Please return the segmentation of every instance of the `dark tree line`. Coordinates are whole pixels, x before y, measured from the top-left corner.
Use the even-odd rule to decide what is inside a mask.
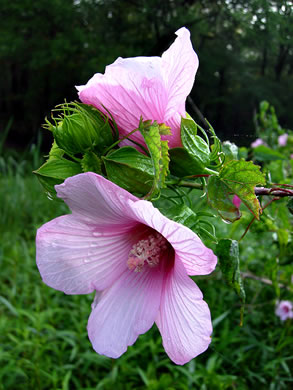
[[[0,123],[2,132],[9,121],[13,120],[9,138],[10,144],[20,145],[36,138],[45,117],[56,104],[76,99],[75,85],[84,84],[95,72],[104,72],[104,67],[120,56],[159,55],[173,42],[175,29],[185,26],[190,29],[194,46],[199,56],[200,66],[191,96],[192,100],[213,125],[223,139],[232,138],[237,143],[250,143],[253,135],[252,116],[260,101],[266,99],[275,106],[283,127],[293,127],[293,111],[290,106],[293,99],[293,1],[252,0],[248,2],[240,0],[160,0],[40,0],[33,2],[29,0],[1,0],[0,47],[1,72],[0,77]],[[187,109],[198,120],[191,104]]]

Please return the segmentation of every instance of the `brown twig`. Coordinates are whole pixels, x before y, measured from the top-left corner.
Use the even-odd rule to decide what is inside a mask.
[[[293,190],[277,187],[278,188],[271,188],[259,187],[255,187],[255,193],[257,196],[260,195],[268,195],[268,196],[272,195],[276,197],[280,197],[293,196]]]
[[[260,277],[249,272],[241,272],[241,276],[244,278],[249,278],[255,280],[260,281],[265,284],[272,285],[273,285],[273,282],[269,279]],[[279,283],[278,282],[278,286],[281,288],[284,288],[289,289],[286,285]]]

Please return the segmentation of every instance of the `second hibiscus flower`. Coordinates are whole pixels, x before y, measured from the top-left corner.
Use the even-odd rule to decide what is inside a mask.
[[[181,146],[180,131],[181,116],[185,117],[185,101],[193,86],[195,76],[198,66],[198,58],[192,47],[189,30],[182,28],[176,32],[177,38],[167,51],[163,53],[162,57],[151,57],[119,58],[112,64],[106,67],[105,74],[96,73],[86,85],[77,87],[81,101],[94,106],[105,113],[104,106],[111,113],[118,126],[120,135],[124,136],[138,127],[140,119],[147,120],[155,120],[159,123],[164,123],[170,127],[172,135],[162,137],[169,140],[169,147]],[[130,136],[134,141],[143,143],[142,137],[138,132]]]

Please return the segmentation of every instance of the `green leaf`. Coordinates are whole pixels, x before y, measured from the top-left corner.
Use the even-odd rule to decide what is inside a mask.
[[[170,160],[170,173],[176,176],[181,177],[196,175],[205,173],[203,168],[201,164],[200,164],[192,158],[184,148],[176,147],[178,148],[173,148],[169,150]]]
[[[241,214],[239,210],[233,203],[233,194],[229,188],[219,177],[215,176],[211,176],[208,181],[207,190],[208,196],[208,200],[212,207],[216,209],[222,218],[227,221],[233,222],[241,218]]]
[[[126,146],[114,151],[111,151],[106,157],[102,157],[105,167],[108,179],[130,192],[144,195],[150,191],[154,180],[153,164],[151,158],[141,153],[134,148],[129,146]]]
[[[89,172],[87,171],[94,172],[99,174],[103,174],[102,173],[101,165],[102,166],[101,158],[100,158],[94,153],[90,151],[85,153],[82,159],[81,164],[83,172]]]
[[[160,186],[162,188],[166,187],[165,184],[165,180],[167,176],[169,173],[169,161],[170,163],[169,152],[168,142],[167,140],[163,140],[162,142],[161,140],[161,158],[160,162],[161,166],[161,170],[160,181],[161,181]]]
[[[236,144],[230,142],[230,141],[226,141],[222,143],[222,151],[224,152],[225,156],[225,162],[227,162],[231,160],[237,160],[238,158],[238,148]]]
[[[192,231],[192,227],[197,223],[197,217],[195,213],[187,206],[183,204],[181,205],[175,205],[166,209],[160,209],[160,210],[164,215],[170,219],[183,225],[191,229]]]
[[[197,126],[193,120],[189,119],[181,118],[181,137],[182,143],[184,147],[190,156],[197,164],[203,168],[207,166],[210,162],[210,153],[209,146],[201,137],[197,135]]]
[[[223,275],[228,285],[232,287],[235,291],[239,297],[244,306],[246,296],[240,272],[239,251],[239,246],[237,240],[225,239],[221,239],[218,243],[215,251],[219,261],[219,265]],[[241,318],[241,323],[242,325],[243,313],[243,307],[242,305]]]
[[[49,153],[49,159],[51,160],[56,159],[60,159],[64,154],[64,150],[63,150],[60,148],[58,146],[55,140],[54,140],[53,144]]]
[[[193,120],[189,114],[186,114],[186,118],[182,117],[181,120],[181,131],[183,127],[184,129],[184,130],[191,134],[197,135],[197,125],[195,121]]]
[[[55,156],[49,158],[49,160],[41,166],[38,170],[34,171],[43,187],[48,192],[55,198],[56,194],[54,187],[55,185],[60,184],[67,178],[73,176],[77,174],[82,173],[82,170],[80,164],[62,158],[58,158]]]
[[[155,120],[152,124],[150,121],[140,121],[139,129],[144,138],[146,144],[150,153],[152,163],[153,167],[153,183],[151,188],[147,196],[150,198],[159,193],[161,188],[165,188],[165,181],[166,177],[169,172],[169,164],[168,145],[167,141],[162,141],[160,134],[160,128],[163,125],[159,125]]]
[[[254,158],[259,161],[263,162],[266,161],[281,160],[285,160],[287,159],[285,155],[264,145],[260,145],[253,150]]]
[[[213,177],[209,179],[208,192],[209,199],[212,205],[217,203],[219,198],[224,204],[230,195],[237,195],[258,220],[260,214],[262,211],[258,200],[254,191],[254,187],[258,185],[264,185],[265,181],[264,174],[260,171],[260,167],[253,164],[252,162],[232,160],[226,164],[224,164],[219,173],[218,180]],[[217,186],[218,188],[218,196],[217,193]],[[225,211],[227,211],[225,207]]]
[[[287,202],[287,207],[290,213],[293,215],[293,198],[289,199],[288,204]]]

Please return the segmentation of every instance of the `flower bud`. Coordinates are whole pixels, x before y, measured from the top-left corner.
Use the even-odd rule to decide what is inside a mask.
[[[55,122],[55,126],[52,124],[47,122],[47,126],[52,132],[58,146],[66,152],[72,155],[80,153],[84,154],[89,151],[102,152],[105,148],[109,146],[114,142],[112,133],[112,129],[108,121],[107,117],[96,109],[90,106],[78,103],[64,103],[57,108],[57,111],[61,111],[61,115],[57,118],[53,118]]]

